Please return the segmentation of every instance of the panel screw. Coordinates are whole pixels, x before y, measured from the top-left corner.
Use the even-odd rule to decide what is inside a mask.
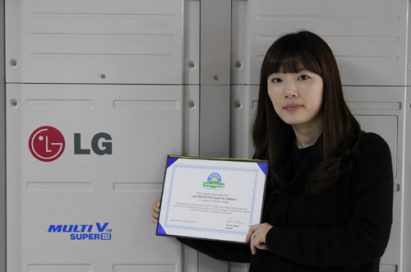
[[[189,61],[188,62],[188,67],[190,68],[194,68],[195,67],[195,63],[191,60]]]
[[[237,69],[242,68],[242,63],[238,60],[234,62],[236,63],[234,64],[236,68],[239,68]]]
[[[106,77],[106,75],[104,74],[100,74],[100,78],[103,79],[107,78]]]
[[[12,60],[11,58],[9,62],[12,67],[17,67],[17,60],[14,58],[12,58]]]
[[[16,99],[11,99],[10,101],[10,105],[14,107],[17,107],[18,104]]]

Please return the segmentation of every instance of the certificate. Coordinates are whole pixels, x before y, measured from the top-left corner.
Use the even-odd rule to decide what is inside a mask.
[[[159,217],[156,234],[160,236],[168,236],[187,237],[244,243],[250,225],[260,223],[261,218],[266,179],[268,168],[268,162],[257,160],[207,159],[191,157],[168,156],[167,161]]]

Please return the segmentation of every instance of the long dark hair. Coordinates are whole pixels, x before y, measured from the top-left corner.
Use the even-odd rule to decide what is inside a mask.
[[[253,139],[256,151],[255,157],[270,160],[270,170],[274,183],[277,184],[282,182],[276,173],[276,168],[294,140],[295,136],[291,126],[283,122],[276,113],[268,95],[267,84],[267,78],[274,73],[296,73],[304,69],[319,75],[323,80],[323,100],[320,112],[322,119],[323,134],[321,138],[322,144],[322,160],[310,176],[308,184],[311,192],[320,192],[334,184],[342,172],[344,163],[352,154],[353,146],[358,139],[361,133],[360,125],[352,115],[344,100],[341,81],[337,64],[331,49],[324,40],[315,34],[307,31],[288,34],[275,41],[268,50],[262,64],[261,71],[258,106],[253,128]]]

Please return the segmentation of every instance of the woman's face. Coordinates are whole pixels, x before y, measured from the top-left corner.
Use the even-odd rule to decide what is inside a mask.
[[[267,80],[268,93],[274,108],[279,117],[286,123],[296,128],[300,126],[310,126],[321,120],[320,110],[321,108],[323,96],[323,81],[320,76],[307,70],[303,70],[297,73],[275,73],[270,75]]]

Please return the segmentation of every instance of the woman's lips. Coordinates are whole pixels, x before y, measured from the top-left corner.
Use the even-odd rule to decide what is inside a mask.
[[[283,109],[287,111],[295,111],[303,107],[303,105],[297,104],[288,104],[284,106]]]

